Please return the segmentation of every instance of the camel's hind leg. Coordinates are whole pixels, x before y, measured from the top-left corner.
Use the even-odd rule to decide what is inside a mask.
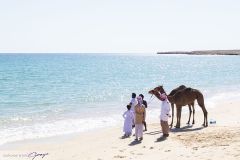
[[[208,118],[207,120],[208,113],[204,105],[203,104],[202,110],[203,108],[204,116],[204,126],[207,127],[208,125]]]
[[[203,126],[206,127],[208,126],[208,121],[207,117],[208,113],[205,107],[204,102],[203,96],[199,98],[198,97],[197,101],[203,112],[204,116],[204,121]]]
[[[189,126],[191,117],[192,111],[191,106],[192,105],[188,104],[189,110],[189,118],[187,123]]]
[[[174,103],[171,103],[172,114],[172,118],[170,126],[172,129],[173,124],[174,114]]]
[[[195,115],[195,111],[194,102],[192,103],[191,104],[193,112],[193,119],[192,124],[195,124],[195,117],[194,119]]]

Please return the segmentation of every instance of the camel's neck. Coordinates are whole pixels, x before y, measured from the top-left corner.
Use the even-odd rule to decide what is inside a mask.
[[[160,94],[158,92],[154,92],[156,93],[152,93],[159,99],[160,98]]]
[[[161,94],[165,93],[167,96],[167,94],[163,88],[162,89],[161,91],[160,89]]]
[[[168,100],[172,103],[174,103],[174,100],[173,96],[167,96]]]
[[[160,97],[160,94],[158,93],[154,93],[154,94],[156,97]]]

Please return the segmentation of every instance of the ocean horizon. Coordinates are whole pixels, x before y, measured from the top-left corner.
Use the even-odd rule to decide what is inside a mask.
[[[145,100],[149,101],[151,95],[146,92],[159,85],[163,85],[168,94],[173,89],[183,84],[189,87],[199,89],[204,95],[206,104],[206,108],[217,107],[213,104],[222,100],[231,99],[236,99],[240,97],[240,56],[190,55],[158,55],[154,54],[150,55],[100,54],[77,54],[73,53],[67,54],[0,54],[0,144],[27,139],[31,139],[82,132],[95,129],[112,126],[123,123],[122,113],[126,110],[126,106],[129,102],[131,97],[131,93],[142,94],[145,96]],[[148,119],[158,118],[160,111],[160,103],[155,99],[149,103],[147,115]]]

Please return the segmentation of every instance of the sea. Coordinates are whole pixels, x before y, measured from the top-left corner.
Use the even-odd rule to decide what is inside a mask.
[[[149,90],[159,85],[163,85],[167,93],[182,84],[199,90],[204,94],[206,109],[216,107],[216,102],[229,100],[240,99],[240,56],[214,55],[157,55],[153,53],[151,54],[128,55],[126,54],[0,54],[0,145],[10,142],[56,136],[88,131],[107,127],[111,127],[124,124],[122,114],[126,110],[126,106],[130,101],[132,93],[143,94],[148,102],[147,115],[148,119],[159,118],[161,102],[148,95]]]

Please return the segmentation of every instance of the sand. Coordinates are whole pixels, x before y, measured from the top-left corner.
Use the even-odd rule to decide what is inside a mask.
[[[205,128],[200,125],[203,123],[203,115],[201,111],[197,111],[196,116],[195,124],[190,126],[186,125],[188,114],[182,115],[181,128],[177,129],[173,128],[169,137],[165,140],[158,140],[162,133],[158,119],[148,124],[148,131],[144,132],[144,140],[140,143],[136,143],[133,136],[129,138],[122,139],[122,126],[118,126],[104,129],[100,129],[96,131],[91,131],[70,136],[57,137],[34,140],[22,141],[4,145],[0,147],[0,160],[32,160],[30,159],[39,160],[111,160],[113,159],[120,160],[138,159],[138,160],[161,159],[176,159],[180,160],[191,159],[217,160],[222,159],[233,160],[240,159],[240,121],[239,117],[240,113],[239,100],[230,101],[218,103],[214,108],[207,108],[209,113],[209,118],[213,118],[216,120],[216,124],[209,124],[209,127]],[[31,152],[32,157],[28,157]]]

